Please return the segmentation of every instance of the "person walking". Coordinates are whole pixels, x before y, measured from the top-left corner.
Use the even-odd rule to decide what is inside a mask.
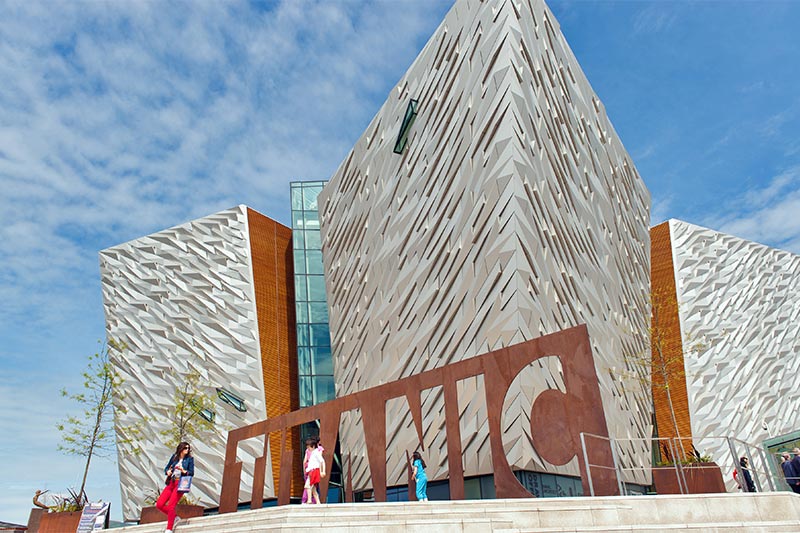
[[[800,448],[794,447],[791,452],[795,456],[791,460],[791,464],[794,471],[800,477]]]
[[[798,494],[800,489],[800,448],[795,447],[791,451],[791,453],[794,457],[790,461],[790,467],[795,477],[798,482],[798,484],[792,487],[792,490]]]
[[[787,451],[782,453],[781,467],[783,471],[786,482],[794,493],[800,494],[800,476],[792,463],[791,456]]]
[[[418,501],[428,502],[427,489],[427,477],[425,469],[426,465],[419,452],[414,451],[412,456],[413,478],[416,482],[416,496]]]
[[[164,469],[166,476],[166,485],[156,503],[156,507],[167,515],[167,526],[164,533],[173,533],[180,520],[176,513],[176,507],[182,495],[187,491],[186,485],[190,486],[191,479],[194,475],[194,459],[191,454],[191,446],[186,442],[180,442]],[[181,484],[181,478],[190,477]]]
[[[751,474],[750,469],[749,461],[747,457],[740,457],[740,465],[744,481],[741,485],[744,492],[756,492],[756,488]]]
[[[318,490],[318,485],[321,479],[326,476],[325,461],[321,450],[318,446],[318,439],[308,438],[306,441],[306,446],[311,448],[311,453],[307,462],[306,470],[307,476],[304,487],[305,489],[307,503],[313,503],[320,504],[320,500]]]
[[[320,441],[319,436],[313,436],[306,440],[306,449],[304,454],[304,458],[302,467],[303,469],[304,485],[308,475],[306,471],[310,457],[314,449],[310,446],[309,439],[315,440],[317,444],[317,447],[321,453],[324,453],[324,448]],[[312,503],[308,501],[308,496],[305,490],[302,492],[301,504]]]

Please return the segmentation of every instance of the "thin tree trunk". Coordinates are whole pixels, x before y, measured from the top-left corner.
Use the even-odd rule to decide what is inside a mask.
[[[98,435],[100,433],[104,411],[105,411],[111,390],[111,381],[106,373],[103,383],[103,386],[97,408],[97,413],[91,443],[88,451],[86,465],[80,490],[78,494],[79,503],[82,507],[85,496],[84,492],[91,460],[97,443]]]
[[[78,495],[79,500],[78,504],[82,506],[83,501],[85,496],[84,492],[91,460],[92,458],[94,447],[93,443],[89,451],[84,472],[81,486]]]
[[[675,431],[676,439],[679,443],[681,455],[681,460],[685,459],[685,451],[676,418],[672,400],[671,395],[669,384],[667,384],[666,389],[667,398],[674,431]]]
[[[676,440],[678,441],[681,455],[680,459],[683,460],[685,457],[685,452],[675,413],[673,402],[671,396],[671,389],[669,381],[670,375],[664,356],[661,344],[662,340],[659,335],[656,346],[656,350],[659,358],[658,365],[664,389],[666,393],[670,415]]]

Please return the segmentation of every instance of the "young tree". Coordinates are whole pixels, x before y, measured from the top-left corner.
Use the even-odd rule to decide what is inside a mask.
[[[676,298],[666,290],[654,289],[651,293],[651,321],[648,330],[650,349],[626,357],[626,363],[634,370],[625,373],[623,377],[634,379],[640,382],[649,389],[652,395],[654,410],[657,403],[665,403],[669,414],[670,426],[661,428],[664,435],[674,437],[678,442],[681,458],[669,457],[670,460],[688,459],[694,452],[686,453],[677,414],[676,403],[674,396],[674,387],[685,383],[686,373],[684,359],[686,355],[699,353],[707,347],[706,343],[694,338],[691,334],[680,330],[679,308]]]
[[[114,452],[116,443],[113,419],[114,408],[112,402],[112,393],[124,382],[109,361],[110,350],[123,351],[127,348],[125,344],[109,339],[98,352],[89,357],[87,367],[83,374],[83,393],[71,394],[65,388],[61,392],[62,396],[78,402],[83,408],[82,416],[69,416],[55,427],[62,433],[62,441],[58,446],[59,450],[69,455],[77,455],[86,459],[83,476],[80,488],[77,492],[78,505],[82,506],[87,501],[85,488],[92,457],[106,457]],[[139,428],[131,427],[126,429],[128,435],[135,435]],[[120,402],[116,408],[123,412],[125,408]]]
[[[676,415],[671,386],[685,379],[684,355],[680,338],[675,338],[680,336],[677,301],[673,298],[669,298],[663,291],[655,290],[651,293],[651,324],[650,328],[651,346],[651,353],[650,364],[652,393],[654,398],[654,404],[658,396],[663,395],[666,401],[674,434],[682,448],[682,437]]]
[[[217,431],[214,421],[215,413],[215,402],[216,396],[205,387],[201,386],[201,374],[196,370],[191,370],[182,383],[175,387],[173,398],[174,403],[168,412],[169,428],[161,431],[161,435],[165,437],[169,446],[176,446],[187,439],[201,437],[206,433]]]

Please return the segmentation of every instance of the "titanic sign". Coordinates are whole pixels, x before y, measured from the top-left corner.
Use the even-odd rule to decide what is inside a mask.
[[[531,443],[540,457],[554,465],[564,465],[582,453],[580,438],[582,432],[601,437],[609,437],[586,325],[576,327],[464,360],[233,430],[228,437],[219,513],[235,512],[238,505],[242,465],[237,459],[237,449],[240,441],[264,436],[264,454],[256,460],[251,500],[253,508],[260,508],[264,493],[267,453],[270,440],[281,449],[281,468],[277,494],[279,504],[289,504],[293,452],[287,451],[286,442],[290,429],[308,422],[319,420],[321,442],[332,443],[336,441],[342,414],[355,409],[361,409],[369,469],[372,480],[375,502],[386,501],[386,402],[396,398],[406,398],[420,444],[422,440],[421,392],[441,385],[444,393],[448,472],[451,499],[464,499],[464,476],[457,392],[457,382],[480,375],[484,381],[492,467],[497,498],[532,497],[514,475],[503,448],[501,422],[504,398],[515,377],[530,364],[544,357],[558,357],[563,371],[565,392],[549,388],[534,399],[530,415]],[[608,439],[595,439],[587,451],[589,464],[614,466]],[[601,468],[591,476],[595,490],[598,494],[617,494],[618,490],[613,468]],[[585,463],[578,460],[585,495],[590,493]],[[320,497],[325,502],[328,488],[328,476],[320,483]],[[326,464],[331,464],[335,446],[329,446],[324,453]],[[348,482],[347,499],[352,501],[352,485]]]

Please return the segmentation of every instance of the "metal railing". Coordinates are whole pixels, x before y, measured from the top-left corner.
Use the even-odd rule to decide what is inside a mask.
[[[689,494],[690,489],[686,474],[686,469],[720,468],[726,487],[731,484],[725,480],[725,471],[732,469],[736,471],[736,477],[743,490],[747,490],[744,469],[739,459],[746,456],[748,464],[747,470],[752,480],[755,490],[759,492],[785,490],[789,488],[782,476],[782,470],[776,462],[774,457],[759,446],[731,436],[725,436],[638,438],[624,438],[620,439],[586,433],[580,433],[582,454],[591,496],[596,496],[592,472],[599,470],[613,470],[616,476],[618,490],[621,495],[630,494],[625,479],[636,478],[635,472],[647,472],[657,465],[645,464],[638,464],[626,467],[621,464],[619,458],[622,454],[620,448],[620,442],[647,442],[658,446],[659,453],[666,455],[669,461],[658,467],[674,469],[677,486],[680,494]],[[611,451],[612,465],[594,464],[589,462],[591,444],[594,439],[607,442]],[[719,454],[723,450],[728,450],[717,459],[715,466],[705,465],[699,462],[701,455],[695,449],[693,443],[715,444],[704,448],[710,448]],[[634,472],[634,475],[628,476],[628,472]],[[687,447],[692,453],[686,452]]]

